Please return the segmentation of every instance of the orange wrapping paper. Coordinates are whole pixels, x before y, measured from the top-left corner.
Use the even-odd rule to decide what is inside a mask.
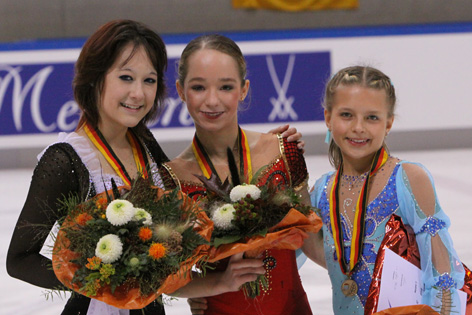
[[[91,297],[118,308],[125,309],[139,309],[143,308],[152,302],[163,293],[169,294],[186,285],[191,279],[191,267],[200,260],[208,255],[208,245],[201,245],[194,250],[194,255],[185,261],[181,263],[179,271],[168,276],[159,288],[158,292],[153,293],[143,296],[140,292],[138,283],[131,280],[115,289],[113,294],[109,286],[99,289],[96,296]],[[75,224],[71,216],[67,216],[56,238],[52,258],[53,268],[57,278],[67,287],[87,297],[86,291],[81,290],[79,285],[72,282],[75,272],[79,269],[79,265],[70,262],[80,255],[68,249],[71,243],[66,236],[66,232],[62,229],[71,227]],[[197,217],[200,224],[195,227],[196,231],[204,238],[209,241],[213,226],[211,222],[203,211],[199,211]],[[179,192],[179,197],[184,199],[181,206],[184,211],[189,211],[193,205],[193,200],[184,194]],[[157,192],[157,199],[168,192],[166,192],[159,188],[153,187]],[[97,200],[105,198],[106,194],[105,192],[96,196]]]
[[[267,249],[285,249],[296,250],[302,246],[304,239],[308,237],[307,233],[310,232],[316,233],[322,228],[322,221],[312,210],[308,216],[304,215],[297,210],[292,208],[286,216],[276,225],[269,230],[265,237],[261,236],[252,237],[245,242],[239,242],[221,245],[217,248],[211,247],[208,262],[215,262],[241,252],[245,252],[247,257],[257,257],[263,251]]]
[[[419,305],[414,305],[401,307],[397,307],[388,309],[378,312],[374,313],[374,315],[432,315],[439,314],[439,313],[433,310],[430,306],[421,304]]]

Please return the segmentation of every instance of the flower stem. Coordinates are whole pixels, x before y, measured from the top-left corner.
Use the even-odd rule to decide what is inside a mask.
[[[244,293],[246,297],[253,298],[253,299],[260,295],[261,294],[261,290],[265,290],[268,288],[269,284],[268,285],[268,280],[265,275],[259,275],[257,279],[254,281],[248,282],[244,284],[242,288]]]

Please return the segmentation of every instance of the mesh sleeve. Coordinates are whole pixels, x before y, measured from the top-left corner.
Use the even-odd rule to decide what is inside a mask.
[[[284,148],[285,156],[287,161],[293,187],[297,187],[304,183],[304,181],[308,179],[308,175],[307,168],[304,157],[302,153],[298,148],[296,142],[288,142],[284,137]]]
[[[64,215],[60,211],[60,200],[72,194],[78,194],[82,200],[86,197],[89,185],[88,178],[88,172],[78,156],[69,144],[61,143],[52,146],[47,149],[35,168],[26,200],[14,230],[7,256],[7,272],[13,277],[44,288],[55,289],[61,286],[52,269],[51,261],[39,253],[54,223]]]
[[[155,162],[159,165],[165,162],[166,162],[170,161],[160,146],[150,130],[146,128],[145,131],[145,137],[143,137],[143,139],[146,145],[149,149],[151,155]]]
[[[450,225],[450,220],[444,212],[439,203],[432,178],[425,168],[420,165],[411,163],[403,163],[399,178],[397,178],[397,188],[399,192],[399,199],[402,218],[406,218],[406,223],[412,226],[415,232],[421,256],[421,267],[426,290],[423,296],[423,302],[431,306],[437,310],[444,306],[444,301],[453,308],[460,306],[457,294],[457,289],[463,286],[464,270],[453,245],[448,229]],[[449,292],[453,294],[446,299],[442,298],[444,292]]]
[[[169,170],[168,166],[164,163],[159,167],[159,173],[161,177],[163,184],[166,190],[171,190],[177,188],[178,186]]]

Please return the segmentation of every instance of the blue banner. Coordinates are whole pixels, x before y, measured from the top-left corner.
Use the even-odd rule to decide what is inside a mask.
[[[248,78],[251,83],[250,96],[242,106],[244,110],[239,115],[241,124],[258,124],[274,122],[316,121],[323,119],[323,113],[320,105],[323,93],[324,85],[331,72],[330,52],[313,52],[311,53],[265,54],[250,55],[246,57],[248,69]],[[79,109],[73,98],[72,85],[74,70],[74,63],[42,63],[2,64],[0,59],[0,135],[10,135],[66,132],[74,130],[79,118]],[[165,109],[157,121],[151,124],[151,128],[180,127],[192,126],[193,122],[185,107],[181,102],[175,90],[175,65],[177,58],[170,59],[167,73],[168,93]]]

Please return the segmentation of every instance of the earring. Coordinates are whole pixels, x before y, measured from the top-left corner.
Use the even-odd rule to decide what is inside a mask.
[[[331,144],[330,143],[332,137],[331,130],[328,129],[326,134],[325,141],[323,141],[327,144]]]

